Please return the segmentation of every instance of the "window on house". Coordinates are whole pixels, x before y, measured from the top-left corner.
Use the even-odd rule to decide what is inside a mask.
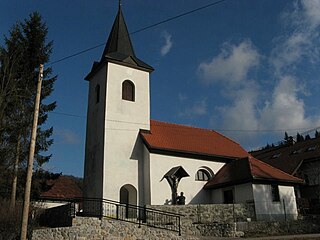
[[[205,169],[201,169],[197,171],[195,178],[196,181],[208,181],[211,177],[210,173],[206,170]]]
[[[96,103],[99,103],[100,99],[100,85],[98,84],[95,89],[95,99]]]
[[[298,154],[302,152],[302,149],[297,149],[299,150],[295,150],[290,154]]]
[[[271,185],[271,189],[272,199],[273,202],[279,202],[280,200],[279,188],[278,185]]]
[[[122,99],[124,100],[131,101],[135,101],[135,88],[134,84],[130,81],[129,80],[125,80],[122,84]]]
[[[275,154],[271,157],[274,158],[279,158],[281,154],[282,153],[277,153],[279,154]]]
[[[306,150],[307,152],[310,151],[315,151],[316,147],[317,146],[310,146],[312,147],[308,147]]]
[[[225,204],[229,204],[234,203],[234,198],[233,189],[231,189],[223,191],[224,202]]]

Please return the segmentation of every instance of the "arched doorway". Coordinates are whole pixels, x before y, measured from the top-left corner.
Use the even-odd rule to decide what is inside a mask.
[[[126,218],[133,218],[137,217],[136,209],[129,206],[132,205],[137,205],[137,192],[136,188],[132,185],[130,184],[126,184],[120,188],[120,202],[121,204],[125,204],[124,209],[125,207],[125,211],[124,213]]]

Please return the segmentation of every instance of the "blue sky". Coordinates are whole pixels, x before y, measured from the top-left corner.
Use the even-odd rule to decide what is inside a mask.
[[[130,36],[138,57],[155,68],[151,76],[151,118],[159,120],[214,129],[239,142],[247,151],[283,139],[284,130],[291,129],[291,134],[320,126],[320,58],[320,1],[316,0],[294,1],[286,0],[230,0]],[[106,41],[117,11],[118,0],[76,1],[35,1],[1,0],[0,5],[0,34],[7,34],[10,27],[18,20],[23,20],[33,11],[39,11],[49,28],[48,40],[54,40],[54,49],[51,60],[55,61],[69,55],[102,43]],[[93,62],[100,59],[104,47],[100,47],[84,54],[53,65],[53,72],[59,76],[51,99],[57,101],[58,107],[49,117],[48,125],[54,127],[54,144],[51,148],[52,158],[45,168],[51,171],[83,176],[88,82],[83,80],[91,68]],[[208,0],[197,1],[189,0],[165,0],[157,1],[135,0],[123,0],[123,12],[130,32],[213,2]],[[70,114],[75,116],[62,115],[58,113]],[[3,36],[0,42],[3,45]]]

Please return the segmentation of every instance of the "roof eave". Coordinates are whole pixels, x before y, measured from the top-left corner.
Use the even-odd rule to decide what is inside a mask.
[[[275,183],[283,185],[303,185],[305,184],[303,180],[289,180],[281,179],[269,178],[253,177],[253,183]]]
[[[140,70],[145,71],[150,73],[154,71],[154,68],[148,65],[150,67],[142,67],[135,65],[119,61],[109,58],[105,58],[105,59],[98,63],[84,79],[88,81],[104,66],[104,64],[109,63],[113,63],[128,67],[129,67]]]
[[[252,178],[246,178],[244,179],[231,181],[223,183],[213,184],[215,185],[207,185],[210,181],[204,186],[204,189],[216,189],[223,188],[227,187],[234,186],[247,183],[250,182],[254,181],[253,180]]]

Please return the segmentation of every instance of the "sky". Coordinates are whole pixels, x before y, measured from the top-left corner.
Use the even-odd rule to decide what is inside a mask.
[[[131,35],[131,39],[137,57],[154,67],[155,71],[151,75],[151,119],[216,130],[236,141],[248,151],[282,140],[286,130],[291,136],[320,126],[320,31],[320,1],[316,0],[229,0],[182,17]],[[48,41],[53,41],[53,51],[51,62],[100,44],[106,41],[117,12],[118,0],[74,1],[0,0],[0,44],[3,45],[3,35],[7,35],[10,28],[15,22],[27,18],[30,13],[37,11],[41,14],[49,30]],[[85,145],[88,82],[83,79],[89,72],[93,62],[100,59],[104,46],[95,49],[52,65],[53,71],[58,77],[50,100],[57,101],[57,108],[49,116],[47,126],[54,126],[54,143],[47,154],[52,154],[52,159],[43,167],[51,171],[83,177]],[[159,1],[135,0],[122,0],[122,9],[130,33],[183,13],[216,2],[213,0],[163,0]]]

